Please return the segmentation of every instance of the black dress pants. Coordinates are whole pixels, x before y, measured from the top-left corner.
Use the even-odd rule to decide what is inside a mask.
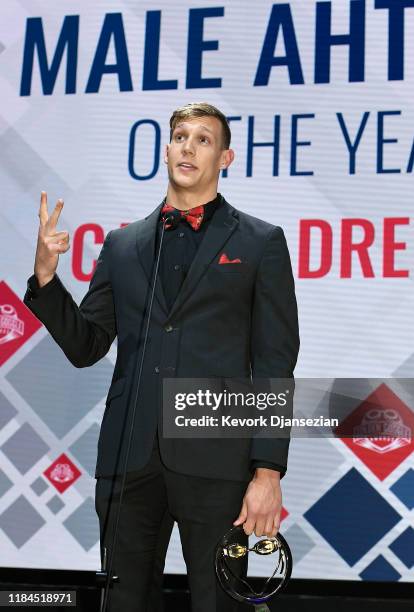
[[[231,598],[223,591],[215,575],[214,562],[215,545],[232,526],[240,511],[247,483],[189,476],[168,470],[161,461],[157,435],[150,460],[142,470],[128,472],[121,510],[118,537],[113,566],[113,572],[120,580],[111,587],[107,612],[158,612],[162,610],[162,578],[166,553],[174,521],[178,524],[183,554],[186,565],[190,591],[192,612],[237,612],[247,609]],[[97,478],[95,503],[100,525],[101,553],[104,546],[110,548],[118,505],[121,476]],[[239,543],[246,544],[248,539],[242,532]]]

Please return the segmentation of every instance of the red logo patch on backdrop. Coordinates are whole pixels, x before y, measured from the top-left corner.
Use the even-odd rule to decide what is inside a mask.
[[[62,493],[78,479],[81,473],[74,463],[63,453],[44,471],[44,474],[48,480],[52,483],[59,492]]]
[[[407,457],[414,451],[414,413],[384,382],[362,402],[336,429],[336,434],[340,437],[346,433],[348,436],[353,432],[353,437],[344,437],[340,438],[366,466],[382,481]]]
[[[0,366],[4,364],[35,332],[43,326],[38,320],[3,280],[0,283]]]

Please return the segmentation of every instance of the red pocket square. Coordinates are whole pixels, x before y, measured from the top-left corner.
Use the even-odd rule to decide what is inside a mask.
[[[237,258],[232,260],[231,261],[225,253],[222,253],[219,259],[218,263],[221,264],[231,264],[242,263],[241,260],[242,259]]]

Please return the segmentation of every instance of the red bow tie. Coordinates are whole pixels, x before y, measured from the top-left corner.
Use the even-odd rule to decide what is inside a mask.
[[[190,225],[195,232],[199,230],[204,217],[204,206],[200,205],[191,209],[187,211],[178,211],[181,213],[181,217],[185,219]],[[165,203],[161,211],[161,216],[163,222],[164,220],[164,215],[169,212],[176,210],[173,206],[166,204]],[[165,229],[169,229],[172,225],[167,223],[165,226]]]

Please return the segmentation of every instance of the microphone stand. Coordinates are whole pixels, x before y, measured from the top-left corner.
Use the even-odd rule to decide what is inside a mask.
[[[151,316],[160,260],[164,235],[167,223],[175,230],[181,218],[181,213],[177,209],[166,214],[162,220],[162,228],[159,247],[157,255],[149,304],[142,353],[140,361],[138,362],[138,343],[136,361],[134,371],[134,381],[137,377],[137,382],[133,406],[132,417],[124,466],[122,472],[122,480],[120,492],[118,508],[117,510],[111,548],[113,552],[108,556],[108,551],[106,546],[103,550],[102,568],[96,572],[96,580],[98,585],[101,585],[101,593],[100,612],[106,612],[108,602],[109,590],[110,584],[119,580],[118,576],[112,575],[114,559],[118,535],[121,508],[126,480],[128,462],[131,448],[136,412],[137,402],[139,394],[144,361]]]

